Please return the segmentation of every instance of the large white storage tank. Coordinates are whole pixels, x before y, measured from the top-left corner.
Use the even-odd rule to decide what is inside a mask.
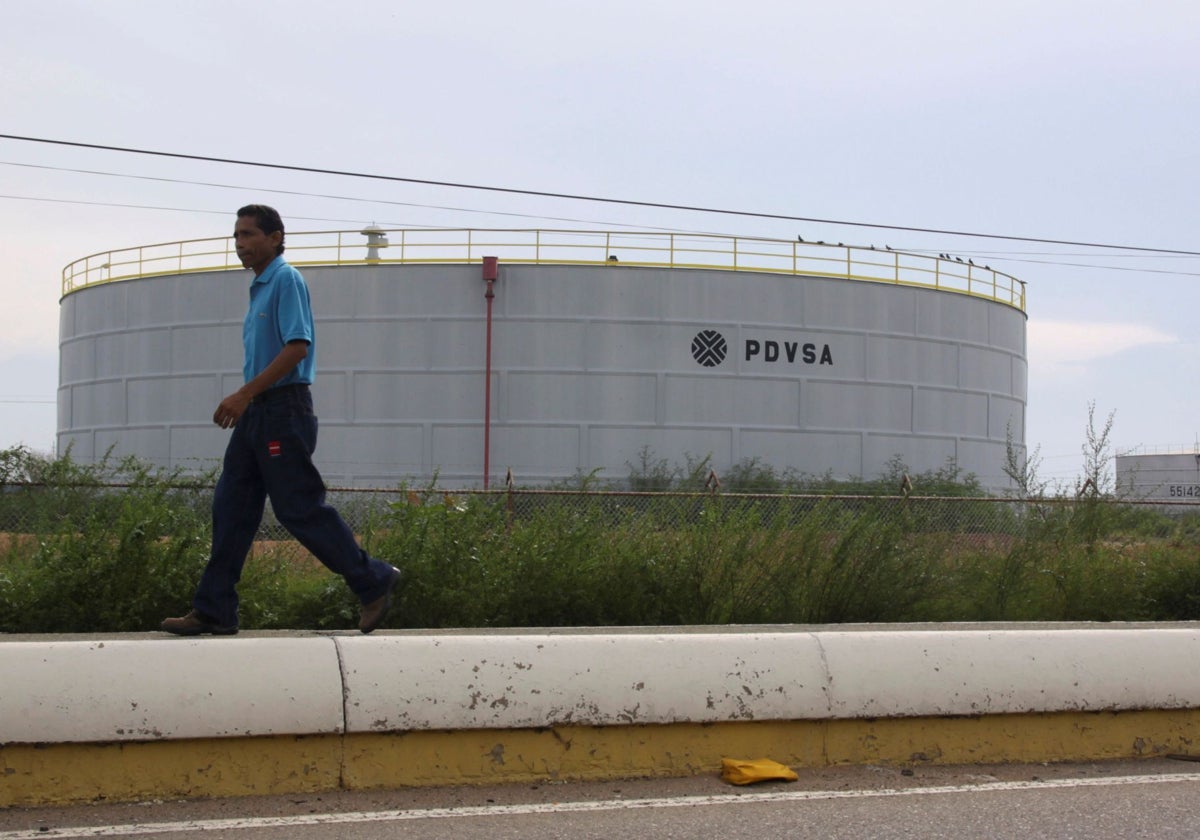
[[[487,438],[491,484],[511,473],[524,486],[598,472],[600,479],[623,480],[644,451],[675,464],[710,455],[716,472],[753,458],[781,470],[838,477],[877,477],[897,455],[914,473],[944,467],[950,458],[991,487],[1002,487],[1007,436],[1024,451],[1027,368],[1023,285],[1005,274],[955,261],[892,251],[743,238],[563,231],[372,231],[356,232],[288,233],[286,256],[306,274],[316,315],[318,379],[313,392],[322,429],[316,459],[331,486],[387,486],[437,477],[443,486],[482,486]],[[241,330],[250,273],[238,267],[228,240],[205,240],[95,254],[66,267],[61,307],[58,447],[85,461],[110,451],[193,470],[218,464],[228,434],[210,423],[217,402],[241,383]],[[489,321],[482,266],[484,256],[499,257],[491,315],[490,390],[487,385]]]
[[[1191,505],[1200,505],[1200,447],[1189,447],[1174,451],[1150,452],[1132,451],[1115,456],[1115,470],[1118,494],[1136,500],[1170,502],[1178,505],[1180,513],[1189,511]]]

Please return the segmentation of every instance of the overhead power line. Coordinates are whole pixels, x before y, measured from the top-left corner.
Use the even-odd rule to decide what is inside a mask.
[[[39,196],[26,196],[0,193],[0,200],[25,201],[97,207],[105,207],[224,216],[228,216],[228,209],[210,209],[70,199],[62,199]],[[1043,259],[1029,259],[1011,256],[1007,256],[1007,252],[987,252],[993,256],[1000,256],[1007,262],[1045,265],[1101,271],[1117,271],[1183,277],[1200,277],[1200,272],[1193,272],[1123,266],[1100,265],[1092,263],[1080,263]],[[296,220],[358,225],[370,223],[394,224],[386,220],[373,217],[369,220],[308,216],[289,214],[289,219]],[[642,230],[661,230],[656,227],[609,222],[603,224],[635,228]],[[933,254],[932,249],[898,249],[915,254]],[[539,218],[553,218],[563,221],[579,221],[558,217],[548,217],[531,214],[510,214]],[[473,212],[508,215],[502,211],[490,211],[478,210]],[[374,199],[347,199],[345,200],[370,202]],[[1131,255],[1107,255],[1106,259],[1118,256],[1136,256]],[[263,188],[255,191],[270,192],[274,190]],[[706,232],[691,231],[702,235]]]
[[[371,198],[337,195],[307,191],[237,185],[168,177],[142,175],[7,161],[0,161],[0,165],[43,170],[176,184],[238,190],[244,192],[267,193],[411,208],[426,210],[434,210],[579,223],[597,223],[591,220],[531,213],[524,213]],[[605,221],[599,223],[608,226],[625,227],[643,230],[669,230],[649,225]],[[356,223],[355,220],[333,219],[312,219],[308,220]],[[0,196],[5,198],[40,200],[34,197]],[[226,214],[229,211],[196,211]],[[290,214],[288,218],[305,218]],[[160,208],[168,210],[174,210],[182,208]]]
[[[1200,256],[1199,251],[997,234],[807,217],[792,215],[606,197],[444,181],[398,176],[236,159],[6,134],[0,134],[0,139],[115,152],[315,174],[520,195],[661,209],[831,225],[987,239],[1166,254]]]
[[[71,167],[0,160],[1,166],[164,183],[334,200],[356,203],[523,218],[635,228],[641,230],[679,230],[675,228],[532,213],[526,213],[353,196],[245,185]],[[1017,259],[1023,257],[1050,256],[1055,257],[1092,256],[1091,252],[1076,253],[1049,251],[984,251],[972,249],[974,256],[1002,257],[1008,260],[1070,267],[1198,276],[1193,272],[1181,272],[1068,263],[1052,260]],[[227,215],[228,210],[193,210],[186,208],[123,204],[94,201],[78,201],[30,196],[0,195],[3,199],[51,202]],[[296,216],[289,213],[289,218],[340,223],[367,223],[363,220]],[[1140,253],[1106,254],[1107,259],[1145,259]],[[932,253],[932,249],[907,247],[902,249],[914,253]],[[1187,254],[1172,254],[1173,259],[1192,259]],[[694,230],[686,232],[707,234],[713,231]],[[379,220],[372,216],[372,223]]]
[[[228,209],[209,209],[111,202],[95,201],[76,199],[60,199],[47,197],[0,194],[0,199],[86,206],[110,207],[128,209],[151,210],[165,212],[182,212],[196,214],[218,215],[226,218],[229,214]],[[364,220],[289,215],[289,219],[297,219],[306,221],[329,222],[341,224],[364,224]]]

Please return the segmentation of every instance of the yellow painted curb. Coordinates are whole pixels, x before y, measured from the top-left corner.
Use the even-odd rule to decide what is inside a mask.
[[[243,738],[90,744],[16,745],[0,746],[0,806],[63,804],[96,801],[131,801],[162,798],[193,798],[324,791],[338,789],[342,747],[339,735]]]
[[[348,789],[693,775],[719,772],[723,756],[765,756],[793,767],[870,764],[1031,762],[1131,758],[1188,752],[1200,739],[1200,710],[1150,710],[1121,712],[1078,712],[947,718],[936,717],[622,726],[568,726],[543,729],[430,731],[399,733],[265,737],[116,743],[0,746],[0,806],[56,804],[102,800],[253,795]]]

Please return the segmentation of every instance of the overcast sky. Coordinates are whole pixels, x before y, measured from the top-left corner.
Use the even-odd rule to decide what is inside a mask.
[[[1194,229],[1200,185],[1200,3],[1075,0],[840,2],[561,0],[318,3],[308,0],[229,2],[8,0],[0,9],[0,133],[445,181],[846,221],[1200,252]],[[54,446],[60,270],[74,259],[114,248],[229,234],[232,210],[254,199],[278,206],[292,230],[413,225],[587,227],[630,225],[871,244],[973,257],[1027,281],[1029,322],[1028,446],[1040,449],[1042,477],[1071,483],[1079,473],[1090,402],[1101,422],[1112,412],[1117,447],[1191,447],[1200,433],[1195,314],[1200,302],[1200,258],[650,209],[337,178],[0,140],[0,445]]]

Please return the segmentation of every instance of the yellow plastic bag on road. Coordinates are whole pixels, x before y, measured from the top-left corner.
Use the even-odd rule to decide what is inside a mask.
[[[721,778],[726,782],[736,785],[744,785],[771,780],[794,781],[798,779],[798,775],[787,766],[769,759],[746,760],[723,758]]]

